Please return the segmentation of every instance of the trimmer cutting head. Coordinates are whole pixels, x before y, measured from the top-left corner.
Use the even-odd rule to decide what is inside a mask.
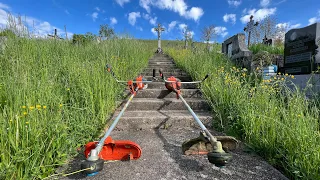
[[[230,153],[216,152],[209,152],[207,155],[209,162],[213,164],[218,167],[222,167],[229,163],[232,159],[232,155],[228,154]]]

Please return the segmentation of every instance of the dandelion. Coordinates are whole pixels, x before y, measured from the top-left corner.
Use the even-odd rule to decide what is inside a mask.
[[[41,109],[41,105],[36,105],[37,110],[38,109]]]
[[[292,74],[291,78],[294,79],[294,76]]]
[[[281,78],[282,81],[284,81],[284,78]]]
[[[22,106],[21,108],[26,109],[26,106]]]
[[[287,72],[285,75],[286,76],[288,76]]]
[[[64,105],[60,104],[59,107],[62,107]]]
[[[26,122],[26,124],[29,124],[29,122]]]
[[[27,112],[23,112],[23,115],[27,116],[25,115],[29,114]]]
[[[67,88],[67,91],[70,91],[70,88]]]
[[[47,107],[48,106],[43,106],[43,109],[46,109]]]
[[[35,108],[34,106],[30,106],[29,109],[32,110]]]

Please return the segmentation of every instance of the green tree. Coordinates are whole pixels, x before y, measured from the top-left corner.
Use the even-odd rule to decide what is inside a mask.
[[[100,25],[99,36],[102,39],[110,39],[115,37],[115,33],[113,28],[109,27],[109,25],[107,24],[103,24],[105,25]]]

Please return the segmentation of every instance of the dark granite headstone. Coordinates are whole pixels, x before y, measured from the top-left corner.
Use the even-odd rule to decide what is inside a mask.
[[[289,31],[285,34],[285,38],[284,61],[284,67],[279,71],[283,73],[294,74],[309,74],[313,72],[311,71],[316,71],[320,63],[320,54],[319,50],[320,36],[320,23],[316,23],[309,26],[303,28],[297,29],[293,29]]]

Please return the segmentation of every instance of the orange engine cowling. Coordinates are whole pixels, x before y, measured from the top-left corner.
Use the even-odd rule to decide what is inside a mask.
[[[118,141],[113,140],[110,136],[108,136],[104,143],[104,145],[102,149],[99,154],[99,157],[104,160],[135,160],[140,158],[142,151],[139,145],[131,141],[125,140],[116,140]],[[86,158],[88,158],[90,151],[95,148],[98,143],[97,141],[95,142],[89,142],[89,143],[85,145],[85,149],[84,153]]]
[[[140,90],[142,90],[144,87],[145,86],[143,82],[141,81],[143,81],[143,77],[141,76],[140,76],[136,78],[136,83],[132,83],[134,82],[131,80],[127,82],[129,83],[127,83],[130,90],[132,94],[136,94],[135,89],[138,88]]]
[[[179,95],[178,94],[182,93],[181,92],[181,83],[178,79],[173,76],[170,77],[166,80],[171,82],[166,82],[165,85],[167,89],[171,91],[175,91],[177,93],[177,98],[179,98]]]

